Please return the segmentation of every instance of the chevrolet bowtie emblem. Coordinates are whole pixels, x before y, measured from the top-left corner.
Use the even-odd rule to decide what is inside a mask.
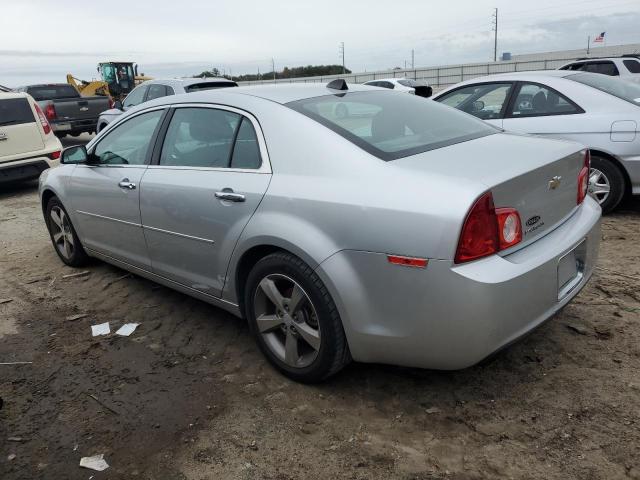
[[[562,176],[555,176],[549,181],[548,186],[548,190],[553,190],[557,189],[560,185],[562,180]]]

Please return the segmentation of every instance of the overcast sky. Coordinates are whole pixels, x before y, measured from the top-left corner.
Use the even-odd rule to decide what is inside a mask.
[[[587,37],[606,31],[608,45],[640,42],[640,0],[571,0],[561,3],[556,0],[450,0],[446,1],[412,0],[377,1],[373,0],[197,0],[181,1],[140,0],[86,3],[75,0],[0,0],[0,84],[15,86],[27,83],[63,81],[67,71],[82,79],[94,79],[96,63],[105,60],[136,61],[140,66],[140,71],[155,77],[192,75],[214,66],[236,74],[271,70],[271,57],[279,70],[286,66],[339,63],[338,44],[345,41],[347,68],[356,71],[387,69],[409,63],[414,48],[416,67],[467,62],[481,62],[493,59],[493,35],[491,27],[493,8],[499,7],[499,53],[507,51],[517,54],[586,47]]]

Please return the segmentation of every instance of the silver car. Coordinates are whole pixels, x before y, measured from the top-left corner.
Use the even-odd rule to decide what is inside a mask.
[[[464,111],[506,130],[577,141],[591,149],[592,168],[589,183],[590,192],[599,202],[604,212],[612,211],[626,194],[640,195],[640,84],[609,76],[592,73],[558,70],[501,74],[477,78],[460,83],[436,95],[433,99]]]
[[[187,93],[191,93],[210,89],[232,87],[238,87],[236,82],[223,78],[205,77],[203,78],[188,78],[156,79],[147,81],[141,84],[129,93],[122,103],[118,102],[114,108],[105,111],[100,114],[97,124],[97,131],[98,133],[108,125],[129,109],[148,101],[166,96]]]
[[[587,193],[588,152],[576,143],[505,133],[457,110],[407,94],[333,81],[330,85],[259,86],[224,89],[161,98],[130,110],[88,144],[64,150],[61,167],[44,172],[40,180],[40,199],[55,250],[65,264],[78,267],[91,255],[245,317],[263,352],[278,369],[298,381],[317,382],[337,372],[351,360],[443,369],[468,367],[531,331],[569,302],[590,278],[598,255],[601,208]],[[372,112],[343,118],[334,114],[338,103],[347,104],[349,111]]]

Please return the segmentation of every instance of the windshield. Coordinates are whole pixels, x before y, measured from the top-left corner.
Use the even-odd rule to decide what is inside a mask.
[[[37,101],[71,98],[75,98],[79,97],[79,94],[75,88],[70,85],[48,85],[44,86],[28,87],[27,92],[30,95]]]
[[[498,130],[471,116],[446,106],[411,95],[378,91],[376,92],[358,92],[310,98],[288,103],[287,106],[317,121],[372,154],[386,161],[400,158],[489,135],[498,132]]]
[[[592,87],[604,92],[612,95],[636,105],[640,106],[640,84],[638,84],[615,77],[600,74],[578,73],[566,77],[566,78]]]

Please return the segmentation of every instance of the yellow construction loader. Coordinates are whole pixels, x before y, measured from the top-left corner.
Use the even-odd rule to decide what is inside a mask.
[[[130,62],[102,62],[96,67],[101,79],[89,81],[81,80],[75,77],[71,74],[67,74],[67,82],[76,88],[82,96],[91,96],[98,95],[109,96],[113,101],[118,100],[122,101],[133,88],[144,81],[152,79],[153,78],[142,75],[138,75],[137,65]]]

